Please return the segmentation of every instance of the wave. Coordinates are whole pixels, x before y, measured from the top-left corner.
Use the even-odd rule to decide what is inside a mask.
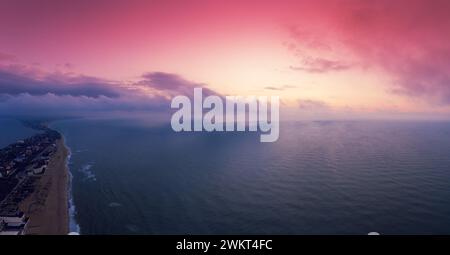
[[[71,160],[72,153],[70,148],[64,142],[64,144],[68,150],[68,154],[66,160],[66,166],[68,170],[68,182],[69,180],[67,193],[68,195],[68,201],[69,221],[69,232],[72,233],[80,233],[80,227],[75,218],[76,212],[76,208],[73,200],[72,183],[73,176],[71,172],[69,167]]]
[[[93,166],[93,163],[90,163],[83,165],[79,170],[84,176],[83,180],[86,181],[96,181],[96,177],[93,171],[91,170]]]
[[[120,207],[123,205],[117,202],[112,202],[108,204],[108,206],[113,208],[116,207]]]

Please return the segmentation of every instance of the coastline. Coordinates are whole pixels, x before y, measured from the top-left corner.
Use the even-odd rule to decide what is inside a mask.
[[[73,177],[73,176],[70,170],[69,166],[72,154],[72,152],[70,148],[65,142],[65,138],[61,133],[61,137],[63,138],[63,144],[67,150],[68,152],[65,163],[67,175],[68,175],[67,190],[67,194],[68,202],[67,200],[69,226],[68,227],[69,231],[69,235],[79,235],[80,233],[80,227],[76,221],[75,219],[75,215],[76,211],[75,206],[73,199],[72,185]]]
[[[56,141],[57,150],[50,160],[47,168],[45,172],[38,181],[38,189],[19,204],[19,207],[29,219],[25,233],[27,235],[65,235],[69,233],[69,209],[68,205],[69,195],[69,171],[67,162],[70,152],[68,148],[65,144],[64,138],[62,135],[60,139]]]

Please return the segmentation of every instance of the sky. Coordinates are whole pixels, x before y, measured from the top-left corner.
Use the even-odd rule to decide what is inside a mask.
[[[448,40],[450,32],[450,0],[406,0],[384,1],[342,0],[338,1],[242,0],[217,1],[191,0],[156,0],[150,1],[128,0],[81,0],[77,1],[45,0],[0,0],[0,114],[38,114],[44,112],[74,113],[121,112],[155,112],[168,110],[171,97],[192,92],[194,87],[202,87],[220,95],[279,95],[282,102],[282,119],[370,118],[409,119],[448,119],[450,115],[450,47]]]

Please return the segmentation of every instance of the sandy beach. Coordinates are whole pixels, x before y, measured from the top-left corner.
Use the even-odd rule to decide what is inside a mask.
[[[64,143],[64,139],[57,140],[57,152],[52,156],[45,172],[38,181],[36,191],[20,203],[19,207],[29,219],[28,225],[24,234],[31,235],[66,235],[69,231],[68,196],[68,169],[66,164],[66,160],[69,152]]]

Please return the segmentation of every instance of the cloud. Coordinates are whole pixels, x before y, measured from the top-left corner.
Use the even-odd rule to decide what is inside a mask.
[[[138,82],[130,82],[126,84],[116,81],[107,81],[96,77],[92,77],[70,73],[47,73],[37,69],[24,66],[0,66],[0,115],[23,115],[50,116],[54,115],[63,116],[85,116],[109,114],[122,112],[133,113],[152,113],[165,114],[170,113],[170,100],[173,95],[182,95],[193,96],[193,87],[205,87],[205,84],[188,81],[177,74],[158,72],[145,73]],[[204,88],[204,94],[214,94],[212,90]]]
[[[183,78],[176,74],[171,73],[159,72],[149,72],[142,75],[142,79],[135,84],[139,86],[144,86],[152,89],[158,92],[162,92],[170,96],[183,95],[189,96],[193,94],[193,89],[197,87],[203,88],[203,94],[208,95],[218,95],[218,93],[212,90],[207,88],[205,84],[189,81]]]
[[[296,86],[290,85],[284,85],[282,86],[277,86],[279,87],[273,86],[268,86],[263,89],[269,90],[282,91],[287,89],[296,88]]]
[[[348,63],[343,62],[334,60],[330,60],[322,58],[304,58],[301,66],[290,66],[290,69],[300,71],[304,71],[312,73],[323,73],[333,71],[341,71],[349,69],[353,67],[353,65]]]
[[[12,62],[17,60],[16,56],[13,56],[15,55],[0,52],[0,62]]]
[[[82,96],[96,98],[103,96],[113,98],[118,97],[119,94],[112,83],[98,78],[86,76],[67,74],[54,73],[52,74],[40,74],[38,71],[25,73],[21,68],[10,68],[6,68],[0,69],[0,94],[13,95],[19,95],[25,93],[38,96],[49,94],[54,94],[60,96]]]
[[[350,0],[343,3],[339,1],[328,1],[326,6],[323,2],[303,7],[306,17],[299,17],[291,26],[287,27],[293,41],[285,42],[286,47],[301,61],[300,65],[292,65],[290,69],[321,73],[329,71],[343,71],[356,67],[362,67],[386,74],[390,77],[390,92],[416,98],[422,98],[433,104],[450,105],[450,45],[447,40],[450,29],[450,2],[445,0],[427,1],[423,0],[373,1],[364,1]]]
[[[317,34],[313,31],[309,31],[305,28],[301,28],[295,25],[291,25],[287,27],[287,28],[291,37],[295,39],[295,43],[285,43],[285,46],[290,50],[297,53],[298,55],[302,55],[301,47],[305,47],[309,49],[324,50],[332,50],[332,44],[326,40],[324,40],[324,35]]]
[[[54,114],[63,115],[91,115],[96,113],[122,111],[123,112],[129,112],[146,111],[151,112],[167,110],[168,102],[166,99],[159,97],[145,96],[134,94],[129,94],[129,96],[123,96],[119,98],[112,98],[101,96],[97,98],[83,97],[77,97],[69,95],[65,95],[61,96],[53,94],[39,95],[22,94],[17,96],[4,95],[0,97],[0,115],[12,115],[16,114],[27,115],[50,115]]]
[[[284,42],[287,49],[293,53],[300,61],[300,65],[290,65],[291,70],[308,72],[311,73],[323,73],[341,71],[347,70],[357,66],[357,65],[342,57],[337,54],[337,45],[334,39],[329,36],[327,32],[321,34],[321,30],[312,30],[308,31],[306,28],[302,28],[292,25],[287,27],[290,34],[294,41],[292,42]]]
[[[299,109],[309,111],[313,111],[311,110],[318,111],[329,110],[330,108],[325,102],[316,100],[306,99],[301,99],[299,100],[298,101],[298,105]]]
[[[346,33],[346,40],[351,50],[367,63],[367,65],[381,68],[391,76],[393,81],[393,92],[415,97],[421,97],[437,104],[450,104],[450,45],[447,40],[450,32],[450,1],[414,1],[382,2],[372,6],[361,6],[355,9],[342,24],[342,28]]]

